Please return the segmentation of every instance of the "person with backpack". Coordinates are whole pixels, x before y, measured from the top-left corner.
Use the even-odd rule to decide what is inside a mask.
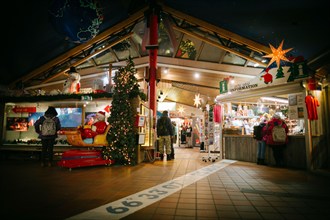
[[[159,142],[159,151],[161,160],[163,160],[164,156],[164,145],[165,147],[167,160],[171,160],[171,152],[172,154],[171,145],[171,139],[174,134],[173,133],[173,127],[171,121],[171,120],[168,115],[168,111],[163,111],[162,115],[157,121],[157,136],[159,139],[158,144]]]
[[[61,128],[61,124],[59,119],[57,116],[58,114],[55,108],[51,106],[50,105],[44,114],[44,115],[39,118],[34,124],[36,133],[38,133],[38,138],[42,139],[41,140],[42,145],[41,160],[41,165],[42,167],[46,166],[47,158],[48,160],[47,166],[51,167],[53,162],[53,150],[55,142],[55,140],[57,137],[57,133]]]
[[[265,156],[266,144],[266,140],[265,138],[267,121],[266,118],[261,118],[259,125],[255,126],[254,127],[253,134],[253,138],[256,139],[257,143],[257,164],[260,165],[267,165],[265,162]]]
[[[288,127],[284,121],[285,120],[282,120],[280,116],[276,114],[274,114],[271,120],[267,123],[266,138],[266,144],[270,147],[272,148],[273,155],[277,167],[283,167],[285,166],[284,159],[284,150],[288,141],[288,137],[287,135],[288,131]]]

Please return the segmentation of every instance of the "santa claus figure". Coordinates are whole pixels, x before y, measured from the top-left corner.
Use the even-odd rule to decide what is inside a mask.
[[[99,134],[103,134],[106,130],[107,126],[107,122],[105,120],[105,112],[101,111],[100,111],[96,113],[96,114],[94,122],[92,125],[85,125],[84,127],[80,128],[81,130],[81,135],[83,139],[92,138]]]

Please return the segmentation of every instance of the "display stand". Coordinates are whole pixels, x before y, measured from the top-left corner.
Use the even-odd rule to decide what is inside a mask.
[[[141,104],[140,107],[140,112],[141,116],[143,116],[144,123],[139,126],[139,138],[138,142],[139,146],[139,149],[142,154],[139,158],[144,162],[154,162],[156,158],[156,149],[154,145],[154,141],[155,139],[154,137],[155,133],[153,129],[153,117],[152,110]]]
[[[215,162],[217,160],[221,158],[220,155],[220,147],[215,143],[214,130],[215,125],[214,121],[213,112],[213,106],[209,106],[207,110],[204,114],[205,120],[205,142],[208,154],[209,155],[205,156],[202,157],[202,161],[206,162],[209,161]]]

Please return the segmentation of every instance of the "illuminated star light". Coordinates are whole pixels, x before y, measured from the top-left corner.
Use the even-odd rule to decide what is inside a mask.
[[[200,94],[196,94],[198,95],[195,95],[194,102],[194,104],[197,108],[200,104],[201,106],[201,101]]]
[[[178,112],[182,114],[183,114],[185,110],[183,106],[181,106],[178,108]]]
[[[268,58],[272,58],[271,59],[267,66],[268,67],[274,62],[276,61],[277,67],[280,67],[280,62],[281,60],[290,62],[285,56],[285,54],[293,49],[294,48],[285,49],[287,50],[282,50],[283,44],[284,41],[282,39],[282,41],[278,48],[277,49],[275,48],[270,44],[269,44],[272,51],[272,54],[269,54],[262,57]]]

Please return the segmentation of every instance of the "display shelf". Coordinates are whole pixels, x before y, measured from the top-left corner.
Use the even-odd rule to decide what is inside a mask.
[[[300,134],[305,132],[300,131],[304,129],[304,126],[303,128],[301,120],[297,119],[285,119],[285,123],[287,124],[289,132],[287,133],[292,134]],[[298,128],[296,127],[299,126],[302,128],[298,131],[294,130]]]

